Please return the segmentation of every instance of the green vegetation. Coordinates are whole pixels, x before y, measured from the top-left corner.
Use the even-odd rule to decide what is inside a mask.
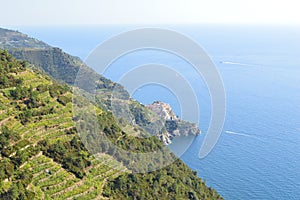
[[[120,176],[116,178],[110,180],[104,189],[104,195],[113,199],[195,199],[193,200],[202,199],[222,199],[214,190],[206,188],[205,183],[200,180],[195,172],[193,172],[185,165],[179,159],[171,165],[160,170],[144,174],[133,174],[127,173]]]
[[[6,126],[3,126],[2,128],[1,126],[0,142],[0,150],[1,152],[9,145],[11,141],[18,141],[16,140],[20,139],[19,135],[11,130]]]
[[[22,83],[22,79],[15,76],[13,75],[16,73],[20,73],[26,69],[27,63],[25,62],[10,62],[13,58],[10,56],[9,56],[7,51],[1,51],[0,54],[0,66],[1,64],[0,73],[0,89],[6,88],[9,87],[13,87],[17,85]],[[6,74],[9,73],[11,74]]]
[[[23,49],[9,48],[8,51],[15,57],[20,60],[26,60],[30,63],[36,66],[39,66],[49,75],[60,82],[71,84],[74,84],[75,79],[78,72],[80,68],[84,69],[89,72],[99,79],[101,76],[92,71],[78,58],[70,55],[62,51],[60,48],[43,48],[35,49],[37,48],[27,49]],[[110,89],[109,85],[113,85],[113,82],[106,79],[102,77],[103,81],[100,88],[105,88]]]
[[[1,127],[0,140],[0,199],[99,199],[107,197],[113,199],[170,199],[221,199],[213,189],[208,188],[200,178],[180,161],[176,162],[161,170],[143,174],[133,174],[134,164],[130,162],[135,159],[129,156],[119,154],[107,143],[96,143],[101,147],[95,149],[98,154],[92,155],[82,145],[86,142],[94,142],[95,140],[88,141],[88,133],[85,141],[82,137],[78,138],[73,120],[71,98],[73,93],[68,86],[57,83],[37,70],[29,69],[26,62],[18,61],[6,52],[0,50],[0,72],[2,82],[0,90],[0,123]],[[126,133],[111,113],[95,107],[100,128],[103,133],[92,133],[91,137],[102,138],[104,134],[114,146],[135,152],[154,152],[164,146],[160,140],[153,136],[145,138],[138,138],[133,135],[143,132],[134,127],[131,128],[132,134]],[[164,162],[167,157],[156,157],[160,164]],[[151,166],[140,166],[146,170],[152,169]],[[98,87],[108,92],[110,88]],[[80,118],[76,120],[87,120]],[[173,156],[171,153],[166,156]],[[136,160],[141,164],[141,160]]]
[[[85,168],[91,165],[91,163],[88,158],[90,156],[86,149],[84,147],[79,138],[75,137],[72,137],[74,138],[70,141],[61,142],[60,140],[53,144],[48,144],[50,143],[46,140],[39,143],[41,147],[41,149],[45,155],[51,158],[56,162],[62,164],[63,167],[69,171],[73,173],[79,178],[83,178],[85,174],[84,173],[84,168]]]

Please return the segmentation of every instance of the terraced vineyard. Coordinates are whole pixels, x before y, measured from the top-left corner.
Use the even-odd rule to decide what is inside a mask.
[[[1,127],[6,127],[11,131],[18,134],[18,139],[10,143],[7,147],[10,151],[8,157],[11,158],[17,154],[27,154],[26,150],[32,148],[35,152],[30,155],[15,171],[23,172],[32,175],[31,183],[25,188],[35,193],[35,199],[104,199],[101,195],[103,185],[109,177],[114,177],[123,172],[128,171],[123,165],[107,154],[100,154],[96,156],[88,156],[87,158],[92,164],[84,169],[85,174],[84,178],[78,178],[72,173],[50,158],[44,155],[40,149],[38,143],[46,140],[51,144],[55,144],[58,140],[62,142],[69,142],[75,137],[75,133],[66,134],[67,131],[74,129],[74,123],[72,119],[72,103],[69,101],[64,105],[58,101],[58,97],[51,97],[49,90],[37,92],[36,98],[41,104],[45,104],[32,109],[36,112],[42,111],[44,109],[51,109],[55,111],[46,115],[30,116],[27,123],[22,123],[19,117],[25,110],[24,100],[13,100],[10,94],[17,87],[6,87],[0,90],[0,121]],[[33,92],[37,90],[38,86],[48,86],[48,88],[56,84],[52,80],[35,72],[28,69],[25,69],[14,74],[12,73],[15,79],[22,79],[22,87],[27,88],[33,88]],[[2,181],[2,190],[8,189],[16,180],[15,176]],[[70,89],[59,95],[72,98]],[[110,167],[115,165],[115,168]]]
[[[111,157],[105,154],[101,155],[100,159],[92,158],[92,166],[85,169],[86,175],[83,179],[76,178],[73,174],[69,172],[64,169],[58,164],[51,159],[45,156],[40,153],[32,158],[21,167],[21,170],[29,170],[33,173],[33,177],[32,181],[28,187],[30,189],[36,193],[36,199],[41,199],[103,199],[102,195],[102,188],[107,178],[116,176],[120,173],[126,171],[126,168],[121,165],[117,162]],[[115,164],[116,168],[110,168],[111,164]],[[106,164],[110,162],[109,166]]]
[[[107,178],[116,176],[119,174],[128,170],[112,157],[106,154],[94,156],[90,156],[91,166],[84,169],[86,176],[80,179],[47,156],[43,155],[42,151],[40,151],[28,158],[28,160],[19,167],[19,170],[33,175],[31,183],[26,187],[35,193],[35,199],[103,199],[102,195],[102,188]],[[40,120],[40,116],[31,118],[31,122],[24,125],[15,117],[19,114],[18,110],[13,108],[9,110],[2,109],[0,112],[1,126],[6,126],[11,130],[20,134],[20,138],[17,142],[11,143],[11,148],[22,151],[29,147],[36,147],[39,141],[46,140],[54,144],[57,140],[64,141],[71,141],[75,134],[66,134],[65,131],[74,128],[74,123],[72,120],[71,105],[70,101],[66,106],[59,104],[56,99],[51,97],[47,91],[38,95],[38,98],[48,102],[48,106],[56,108],[57,112],[44,116]],[[42,84],[50,85],[52,82],[36,75],[33,72],[27,71],[19,75],[27,86],[36,87]],[[1,94],[2,108],[8,107],[13,102]],[[15,180],[5,180],[3,185],[7,189]],[[5,88],[1,93],[5,93],[15,88]],[[23,141],[28,141],[23,145],[19,145]],[[69,92],[62,95],[71,96]],[[115,168],[109,167],[114,165]],[[15,153],[14,151],[11,155]]]
[[[73,119],[72,108],[72,92],[70,86],[60,84],[46,76],[38,70],[30,68],[26,62],[16,60],[5,51],[0,51],[0,199],[109,199],[222,199],[213,189],[207,187],[203,181],[197,177],[196,173],[191,170],[179,160],[168,166],[157,171],[141,174],[134,174],[121,163],[127,161],[125,155],[116,155],[107,147],[100,153],[92,155],[87,151],[77,133]],[[164,144],[154,136],[143,140],[132,137],[134,128],[128,126],[126,130],[131,130],[129,134],[123,131],[117,124],[112,114],[95,107],[100,126],[109,134],[111,139],[125,148],[130,148],[138,152],[148,151],[153,152]]]

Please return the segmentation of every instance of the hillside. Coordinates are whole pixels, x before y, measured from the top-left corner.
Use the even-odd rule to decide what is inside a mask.
[[[69,86],[60,84],[36,70],[31,70],[26,62],[16,60],[5,51],[0,51],[0,123],[1,127],[0,140],[0,199],[128,199],[222,199],[213,189],[206,187],[204,182],[180,160],[176,160],[173,164],[157,171],[140,174],[131,173],[130,165],[123,165],[124,158],[120,158],[110,151],[108,147],[93,155],[87,150],[78,136],[72,114],[72,91]],[[143,141],[142,150],[140,141],[122,131],[111,114],[95,105],[95,109],[101,126],[104,132],[112,141],[122,133],[124,141],[119,143],[121,147],[126,148],[126,141],[130,141],[131,147],[137,151],[153,151],[163,145],[155,136]]]
[[[107,88],[115,83],[97,74],[90,69],[77,57],[67,54],[57,47],[53,47],[39,40],[32,38],[27,35],[20,32],[6,29],[0,28],[0,49],[5,49],[16,58],[20,60],[25,60],[32,64],[40,67],[49,75],[57,81],[73,85],[78,72],[80,68],[85,68],[89,74],[93,72],[96,77],[102,81],[100,86],[102,88]]]
[[[24,34],[17,31],[9,30],[1,28],[0,29],[0,39],[1,37],[0,44],[0,48],[4,48],[6,49],[10,48],[11,49],[16,48],[20,49],[20,48],[24,49],[28,48],[33,49],[33,48],[38,49],[47,49],[51,47],[45,43],[34,38],[32,38]]]
[[[16,58],[20,60],[25,60],[34,66],[40,68],[54,79],[61,83],[65,83],[73,85],[79,72],[84,75],[80,78],[81,82],[90,84],[94,79],[96,88],[96,101],[98,106],[107,111],[111,111],[117,116],[126,120],[128,124],[139,127],[163,140],[165,144],[170,144],[173,137],[181,135],[196,134],[200,133],[196,124],[180,120],[174,124],[174,121],[170,121],[153,112],[147,107],[133,100],[129,95],[122,85],[115,83],[108,79],[98,74],[87,66],[78,58],[63,52],[60,48],[53,47],[19,32],[4,29],[0,29],[1,31],[2,37],[0,37],[0,47],[4,48]],[[91,88],[82,84],[78,86],[87,91],[94,93],[94,91],[89,91]],[[21,44],[27,44],[30,40],[30,46],[22,46]],[[15,40],[19,42],[7,42]]]

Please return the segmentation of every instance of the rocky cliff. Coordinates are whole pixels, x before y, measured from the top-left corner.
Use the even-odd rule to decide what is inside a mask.
[[[197,135],[201,133],[196,123],[192,123],[187,121],[182,120],[177,116],[174,113],[170,105],[160,101],[155,101],[155,102],[147,106],[150,110],[165,120],[165,124],[166,130],[165,132],[159,135],[160,139],[166,144],[170,144],[172,139],[177,136]]]

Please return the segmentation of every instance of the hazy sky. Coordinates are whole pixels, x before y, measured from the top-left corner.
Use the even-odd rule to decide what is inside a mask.
[[[16,0],[0,0],[1,11],[0,14],[0,26],[38,25],[80,25],[84,24],[88,25],[99,24],[146,24],[191,23],[260,23],[283,24],[300,24],[299,0],[105,0]]]

